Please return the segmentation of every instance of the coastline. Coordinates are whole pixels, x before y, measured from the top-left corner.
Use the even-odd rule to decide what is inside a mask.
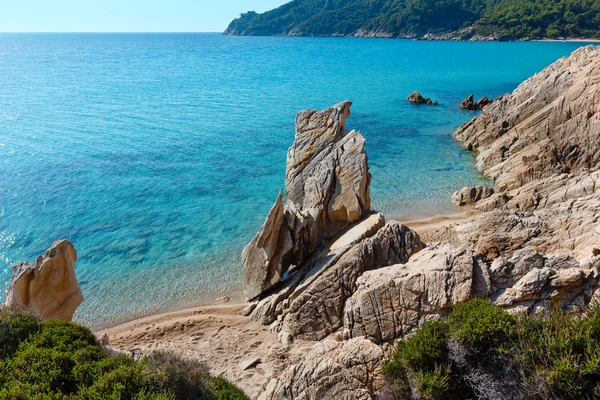
[[[93,330],[97,337],[108,336],[110,346],[131,351],[148,352],[159,350],[169,350],[183,356],[204,362],[212,374],[221,375],[234,382],[252,398],[256,398],[271,378],[279,376],[290,366],[305,358],[320,342],[297,340],[290,344],[282,344],[278,339],[276,333],[270,331],[269,327],[250,320],[248,316],[241,315],[240,311],[248,304],[244,301],[232,299],[228,302],[216,302],[211,304],[195,305],[154,313],[111,326]],[[418,232],[425,241],[443,240],[454,241],[450,234],[452,226],[473,220],[482,212],[463,206],[460,212],[449,214],[438,214],[432,217],[408,219],[401,222]],[[333,333],[331,339],[338,341],[342,339]],[[269,370],[264,370],[262,365],[270,365]]]
[[[210,300],[204,298],[186,303],[169,306],[141,313],[126,315],[110,322],[86,325],[94,332],[104,332],[148,319],[154,319],[202,308],[226,308],[248,304],[241,294],[241,283],[221,291]],[[431,237],[442,236],[438,231],[449,225],[467,220],[481,212],[465,207],[453,206],[421,213],[411,213],[406,217],[393,215],[389,216],[385,215],[387,220],[400,222],[410,227],[430,240]]]
[[[409,36],[396,36],[386,33],[380,33],[362,32],[344,35],[339,34],[317,35],[278,34],[268,35],[251,35],[231,33],[224,31],[219,34],[226,36],[251,37],[274,37],[297,38],[338,38],[361,39],[377,39],[419,41],[444,42],[463,42],[486,43],[500,43],[504,42],[508,43],[527,42],[553,42],[576,43],[600,43],[600,38],[563,38],[559,39],[545,38],[538,38],[532,39],[528,38],[510,39],[501,39],[494,35],[486,36],[460,37],[454,36],[454,32],[439,35],[427,34],[421,37]]]

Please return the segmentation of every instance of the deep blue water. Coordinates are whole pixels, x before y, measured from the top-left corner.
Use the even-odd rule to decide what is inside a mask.
[[[451,210],[450,195],[455,189],[481,181],[473,166],[473,157],[454,143],[451,132],[476,114],[459,110],[459,102],[470,93],[492,97],[511,91],[523,80],[581,45],[572,43],[477,43],[329,38],[287,38],[231,37],[212,34],[0,34],[0,291],[4,291],[12,273],[10,267],[19,260],[32,260],[57,239],[67,238],[74,242],[80,258],[75,267],[86,299],[75,315],[79,322],[100,326],[152,311],[207,301],[224,294],[236,295],[243,273],[239,253],[260,226],[284,181],[286,151],[293,141],[294,114],[304,108],[324,108],[346,98],[354,102],[347,127],[364,131],[372,174],[372,205],[390,217],[424,216]],[[403,100],[415,89],[440,101],[438,107],[416,106]]]

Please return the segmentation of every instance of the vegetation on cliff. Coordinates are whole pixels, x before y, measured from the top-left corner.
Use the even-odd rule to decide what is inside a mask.
[[[348,36],[421,37],[427,34],[445,34],[471,28],[467,34],[462,33],[453,38],[468,38],[474,35],[495,36],[501,39],[579,37],[600,37],[600,2],[592,0],[392,0],[294,0],[266,13],[246,12],[232,22],[224,33],[238,35]]]
[[[70,322],[60,321],[50,321],[42,322],[33,314],[2,309],[0,315],[0,399],[104,399],[169,400],[185,399],[204,400],[248,400],[242,392],[223,378],[211,378],[202,364],[182,360],[169,353],[156,353],[139,361],[135,361],[126,355],[109,356],[106,351],[96,340],[95,336],[86,328]]]
[[[454,399],[458,398],[567,399],[599,398],[600,391],[600,308],[594,306],[584,315],[570,314],[551,307],[535,316],[513,315],[483,300],[473,300],[454,309],[446,321],[435,321],[426,323],[411,337],[398,343],[392,358],[385,364],[382,372],[389,385],[384,390],[389,398]]]

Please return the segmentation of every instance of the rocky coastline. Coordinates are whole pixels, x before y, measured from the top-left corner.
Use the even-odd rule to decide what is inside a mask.
[[[520,38],[502,35],[498,32],[487,34],[477,33],[473,27],[468,27],[459,30],[448,32],[439,33],[413,34],[396,34],[381,30],[371,30],[359,29],[356,31],[348,34],[344,33],[334,33],[323,35],[306,34],[298,30],[294,30],[281,34],[269,35],[271,36],[294,37],[334,37],[357,38],[382,39],[403,39],[425,41],[455,41],[478,42],[526,42],[530,41],[583,42],[596,42],[600,41],[598,38],[575,37],[567,37],[558,39],[554,38],[538,37],[528,37]],[[223,35],[238,36],[245,36],[242,32],[229,29],[223,32]]]
[[[482,112],[453,133],[458,143],[477,154],[477,168],[495,187],[458,188],[452,199],[465,210],[458,216],[408,222],[390,221],[371,207],[368,158],[363,134],[346,126],[352,102],[344,101],[322,111],[307,110],[297,113],[295,139],[287,155],[285,185],[259,231],[242,253],[245,266],[244,291],[248,304],[199,307],[142,319],[96,333],[116,348],[142,354],[165,348],[206,363],[213,372],[228,377],[255,399],[375,399],[384,384],[378,373],[395,340],[408,336],[427,321],[444,318],[456,306],[474,298],[483,298],[511,312],[534,313],[552,303],[576,312],[600,297],[600,54],[600,46],[586,46],[557,61],[521,84],[515,91],[482,106]],[[52,249],[32,265],[16,265],[6,306],[44,304],[49,296],[33,289],[54,264],[70,278],[77,255],[64,241]],[[82,298],[77,284],[64,291],[71,305],[64,314],[48,318],[69,319]]]

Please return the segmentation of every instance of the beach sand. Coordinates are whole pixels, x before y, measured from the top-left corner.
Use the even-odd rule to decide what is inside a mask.
[[[269,327],[253,322],[247,317],[239,315],[240,310],[246,305],[225,303],[193,307],[177,311],[158,314],[145,317],[96,332],[98,337],[106,333],[112,347],[129,350],[138,349],[145,353],[157,350],[166,350],[171,351],[183,357],[201,361],[205,363],[211,374],[225,377],[236,384],[252,399],[256,398],[271,378],[280,376],[289,366],[298,362],[309,354],[317,342],[295,341],[288,346],[279,342],[275,333],[270,332]],[[423,240],[427,243],[444,240],[455,242],[457,238],[453,227],[460,223],[466,223],[478,217],[479,212],[467,209],[463,212],[451,215],[441,215],[424,219],[403,222],[418,232]],[[342,340],[339,336],[334,335],[335,340]]]
[[[96,332],[97,337],[107,333],[112,347],[129,350],[138,349],[144,354],[157,350],[165,350],[170,351],[182,357],[204,362],[212,375],[225,377],[233,382],[251,398],[255,399],[271,377],[279,376],[289,365],[296,363],[306,356],[313,348],[314,342],[295,341],[290,347],[277,342],[277,336],[269,331],[269,327],[258,324],[238,313],[246,304],[225,304],[202,306],[149,316],[110,328]],[[246,369],[246,365],[254,365]]]

